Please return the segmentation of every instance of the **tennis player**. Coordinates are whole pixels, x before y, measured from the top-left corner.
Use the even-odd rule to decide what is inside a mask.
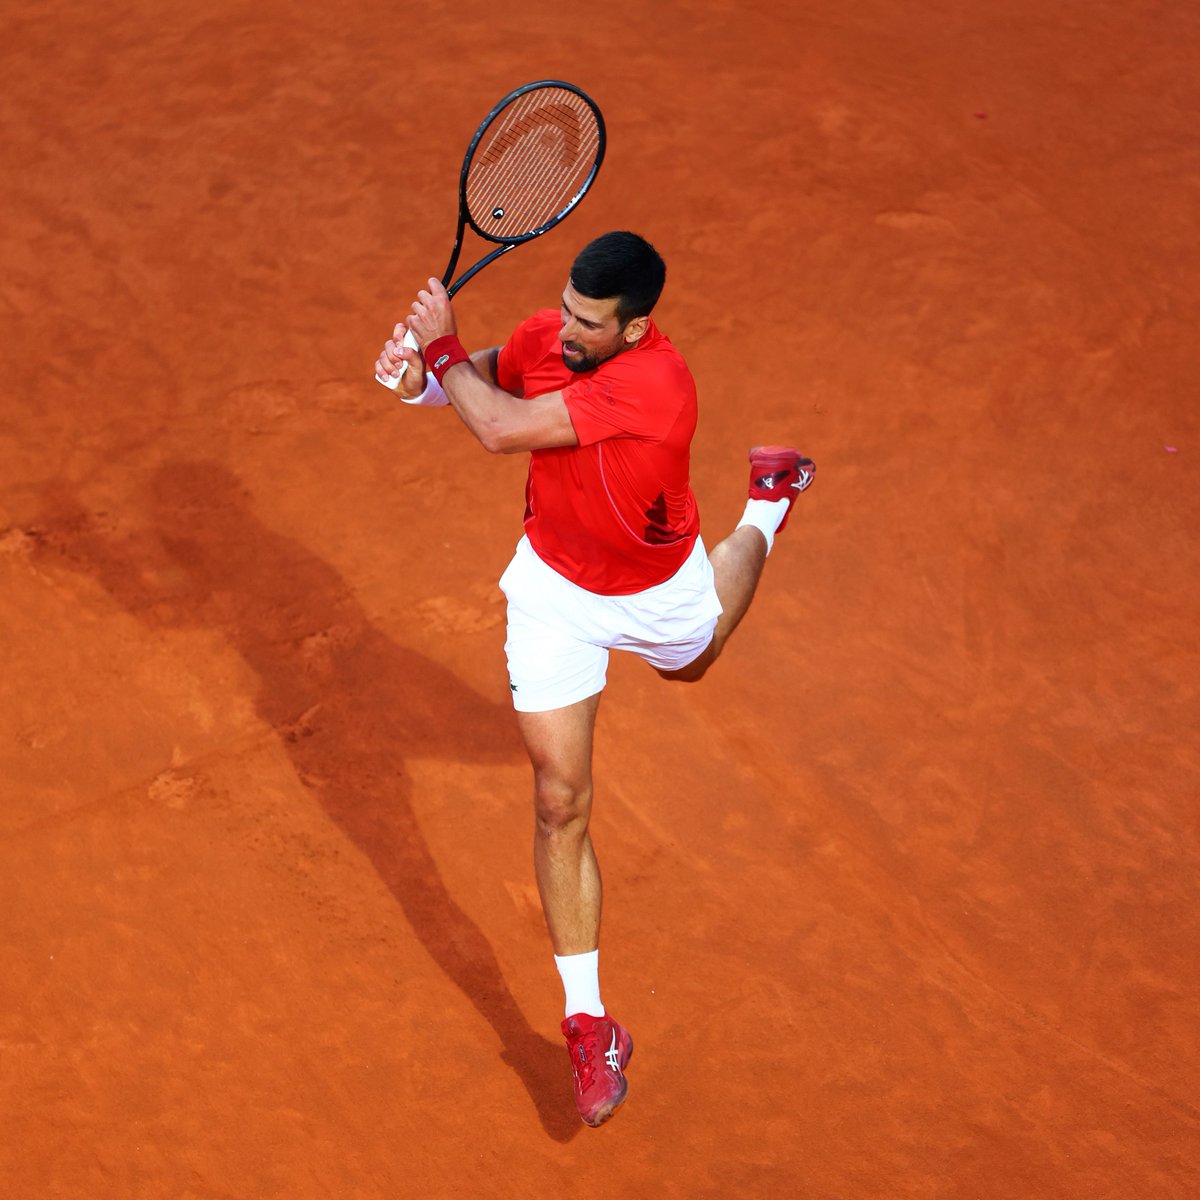
[[[468,354],[460,342],[449,296],[438,279],[430,279],[376,362],[377,373],[396,377],[407,363],[398,393],[408,403],[449,404],[487,452],[530,454],[523,536],[499,584],[509,601],[506,649],[513,705],[534,772],[536,878],[565,996],[565,1033],[579,1114],[587,1125],[602,1125],[625,1100],[632,1039],[601,1002],[598,967],[601,879],[588,827],[592,801],[592,737],[610,649],[638,654],[665,679],[692,683],[705,674],[748,609],[776,533],[783,529],[795,500],[814,480],[815,464],[792,447],[764,446],[750,450],[749,502],[736,529],[707,553],[689,480],[689,451],[697,420],[696,387],[685,360],[650,317],[665,282],[665,264],[651,244],[631,232],[611,232],[588,244],[574,261],[558,309],[541,310],[519,325],[504,345]],[[417,338],[419,351],[402,345],[406,327]]]

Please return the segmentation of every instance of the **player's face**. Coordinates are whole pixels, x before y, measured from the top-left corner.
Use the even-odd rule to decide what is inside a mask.
[[[589,371],[628,347],[631,343],[627,335],[631,327],[639,323],[636,319],[623,328],[616,317],[617,299],[595,299],[581,295],[568,283],[563,293],[560,311],[562,325],[559,336],[564,364],[571,370],[577,372]]]

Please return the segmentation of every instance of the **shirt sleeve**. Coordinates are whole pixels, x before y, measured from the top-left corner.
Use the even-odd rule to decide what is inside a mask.
[[[551,310],[543,310],[529,317],[518,326],[500,350],[497,362],[497,382],[500,387],[514,395],[525,398],[525,381],[527,373],[536,363],[542,352],[542,344],[548,322],[556,320],[556,314]]]
[[[497,361],[497,384],[506,391],[519,396],[523,396],[523,370],[521,364],[522,353],[521,348],[523,326],[519,326],[500,350]]]

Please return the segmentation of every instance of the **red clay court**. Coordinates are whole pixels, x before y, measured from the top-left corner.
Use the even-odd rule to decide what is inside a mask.
[[[1187,1200],[1199,1194],[1200,430],[1200,15],[1191,0],[785,3],[403,7],[210,0],[188,7],[47,2],[0,16],[0,912],[0,1190],[11,1200],[658,1197],[692,1200]],[[616,661],[599,718],[594,828],[606,884],[604,998],[637,1040],[628,1105],[599,1132],[578,1124],[558,1028],[561,996],[532,883],[530,776],[507,699],[499,576],[520,533],[525,460],[488,457],[444,410],[401,410],[370,374],[384,337],[450,248],[458,166],[474,124],[510,88],[542,76],[571,79],[601,103],[611,142],[596,188],[562,227],[483,272],[456,302],[464,342],[487,346],[558,296],[575,250],[602,230],[629,227],[654,240],[670,266],[658,322],[689,358],[702,395],[692,477],[710,545],[742,512],[746,446],[793,441],[818,462],[820,476],[777,543],[753,610],[704,684],[673,689],[636,661]]]

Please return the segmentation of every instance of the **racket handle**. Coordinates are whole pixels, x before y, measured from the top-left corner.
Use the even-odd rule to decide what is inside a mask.
[[[408,368],[408,362],[400,362],[399,375],[393,376],[381,375],[377,373],[375,377],[378,382],[393,391],[397,389]],[[414,350],[419,349],[419,345],[410,329],[406,331],[402,344]]]

